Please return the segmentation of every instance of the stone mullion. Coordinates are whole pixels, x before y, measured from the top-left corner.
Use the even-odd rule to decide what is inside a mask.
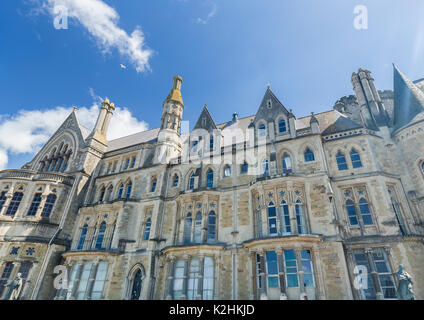
[[[300,294],[301,298],[305,294],[307,298],[304,282],[304,272],[302,268],[301,252],[302,250],[297,248],[293,250],[295,250],[297,265],[299,281]]]
[[[175,268],[176,258],[171,256],[169,264],[168,277],[168,284],[166,300],[171,300],[173,297],[173,288],[175,276]]]
[[[200,268],[198,280],[198,285],[196,299],[199,300],[203,299],[203,287],[204,269],[204,263],[205,257],[203,256],[199,256],[200,264]]]
[[[266,278],[265,265],[265,254],[263,251],[259,251],[258,254],[260,258],[260,268],[261,284],[261,288],[260,299],[262,300],[266,300],[268,299],[267,295],[266,286],[265,276]]]
[[[256,280],[258,276],[257,272],[256,263],[256,252],[252,251],[249,250],[252,268],[251,277],[252,289],[251,300],[254,300],[257,295],[258,290],[257,285],[257,280]]]
[[[368,248],[366,248],[365,251],[366,256],[370,267],[371,275],[373,279],[375,287],[376,294],[377,300],[384,300],[384,296],[382,292],[381,286],[378,278],[378,274],[376,270],[372,255],[372,249]]]
[[[312,264],[313,270],[313,274],[315,286],[315,289],[317,300],[321,300],[325,298],[323,291],[324,287],[322,279],[322,271],[320,265],[320,260],[321,262],[319,251],[319,249],[314,247],[311,250]]]
[[[183,286],[183,293],[181,298],[182,300],[186,300],[187,298],[188,283],[189,267],[190,256],[185,256],[184,259],[184,267]]]
[[[278,267],[279,282],[280,290],[280,300],[287,300],[287,291],[285,277],[284,261],[283,250],[280,248],[276,250],[277,255]]]
[[[94,283],[96,276],[99,263],[99,261],[95,260],[97,261],[94,261],[90,271],[90,275],[88,281],[87,287],[86,289],[85,300],[91,300],[92,291],[94,284]]]
[[[77,273],[73,283],[72,291],[70,295],[70,299],[68,300],[73,300],[75,299],[75,295],[77,291],[79,286],[80,280],[84,267],[84,263],[82,262],[78,262],[79,266],[80,264],[79,268],[78,273]]]

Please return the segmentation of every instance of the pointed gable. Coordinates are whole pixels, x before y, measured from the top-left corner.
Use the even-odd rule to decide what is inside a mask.
[[[198,129],[203,129],[209,132],[213,131],[213,130],[217,129],[216,125],[208,110],[207,105],[205,105],[199,118],[195,125],[193,130]]]
[[[394,117],[393,126],[395,130],[400,128],[406,125],[412,121],[416,115],[424,111],[424,93],[411,81],[394,65]]]
[[[258,110],[252,123],[252,125],[256,125],[257,121],[263,120],[266,122],[275,121],[279,116],[283,115],[288,118],[289,112],[279,100],[271,90],[269,86],[268,86]]]

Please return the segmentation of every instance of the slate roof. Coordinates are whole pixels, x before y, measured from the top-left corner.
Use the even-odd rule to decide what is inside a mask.
[[[142,143],[150,142],[151,143],[156,141],[160,128],[157,128],[145,131],[144,131],[134,134],[116,139],[108,141],[108,147],[107,152],[108,152],[124,148]]]
[[[420,113],[424,111],[424,92],[421,90],[411,81],[394,65],[394,119],[393,124],[394,130],[401,128],[408,124]]]

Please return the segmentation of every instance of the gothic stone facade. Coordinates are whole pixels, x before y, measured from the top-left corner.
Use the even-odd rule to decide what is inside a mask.
[[[341,98],[330,111],[299,118],[284,106],[268,87],[256,115],[238,119],[237,113],[226,123],[216,125],[206,106],[191,132],[182,120],[184,105],[181,93],[182,77],[175,76],[171,92],[164,102],[160,128],[109,141],[105,137],[115,106],[106,99],[103,103],[94,129],[88,130],[79,124],[74,110],[34,158],[19,170],[0,171],[0,299],[8,299],[11,291],[10,283],[20,272],[25,281],[19,299],[364,299],[396,299],[396,272],[401,263],[413,278],[416,299],[424,299],[424,143],[424,80],[411,81],[395,67],[393,90],[377,91],[370,72],[361,69],[351,77],[355,95]]]

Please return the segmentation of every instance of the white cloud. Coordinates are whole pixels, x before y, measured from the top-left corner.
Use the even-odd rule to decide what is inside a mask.
[[[217,10],[217,5],[215,3],[211,2],[211,10],[205,19],[200,18],[197,18],[196,22],[199,24],[207,24],[211,18],[212,19],[216,14]]]
[[[145,47],[145,38],[140,26],[137,26],[130,36],[122,29],[117,26],[120,18],[116,10],[100,0],[45,0],[43,7],[55,18],[59,12],[63,12],[63,8],[67,8],[67,18],[78,20],[94,38],[101,49],[104,53],[108,52],[112,48],[117,48],[121,55],[125,57],[134,65],[137,72],[142,72],[149,69],[149,60],[153,51]]]
[[[29,153],[35,155],[44,144],[59,127],[72,111],[73,107],[63,107],[59,106],[54,108],[45,110],[21,110],[16,114],[11,116],[5,115],[0,115],[0,170],[7,167],[8,156]],[[137,120],[127,108],[121,108],[117,107],[110,123],[108,134],[108,139],[110,140],[142,131],[147,130],[149,125],[146,122]],[[99,110],[99,103],[94,103],[90,108],[84,107],[77,110],[77,116],[80,124],[91,130],[96,122]]]

